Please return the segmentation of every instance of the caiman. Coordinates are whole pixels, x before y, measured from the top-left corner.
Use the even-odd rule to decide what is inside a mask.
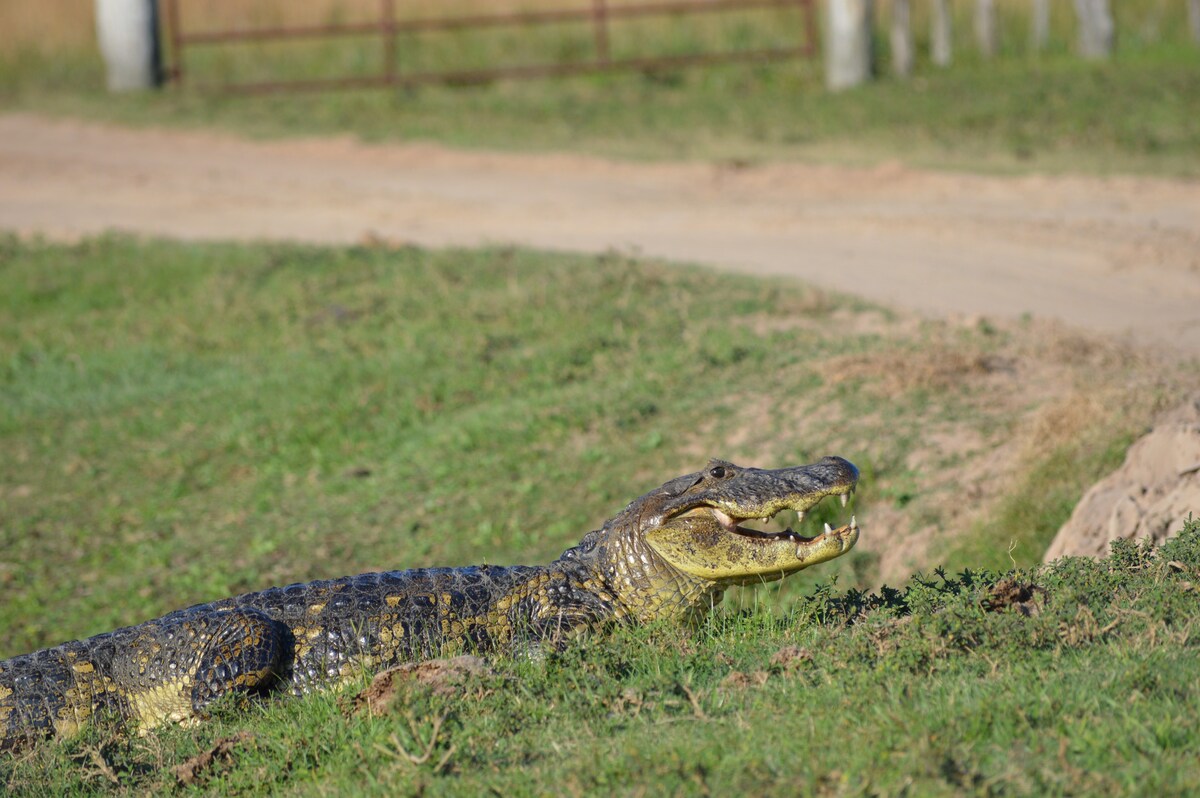
[[[112,717],[144,730],[169,722],[193,722],[203,717],[215,701],[230,693],[302,693],[340,684],[362,673],[405,662],[465,651],[520,651],[559,643],[568,635],[614,623],[685,617],[714,607],[727,587],[771,581],[846,553],[860,534],[855,521],[807,538],[791,530],[772,532],[741,525],[789,509],[803,515],[826,496],[841,496],[843,507],[857,483],[858,469],[844,458],[828,457],[810,465],[771,470],[743,467],[715,459],[702,471],[675,478],[638,499],[547,566],[435,568],[372,573],[274,588],[194,606],[131,627],[0,661],[0,750],[14,750],[46,736],[71,734],[95,716]]]

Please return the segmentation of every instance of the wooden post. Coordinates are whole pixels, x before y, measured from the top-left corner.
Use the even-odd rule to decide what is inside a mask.
[[[872,0],[827,0],[827,27],[825,53],[826,85],[830,90],[837,91],[856,86],[870,79],[872,72]]]
[[[911,15],[910,0],[892,0],[890,39],[894,72],[901,77],[907,77],[911,75],[914,59],[914,48],[911,24]]]
[[[166,0],[166,17],[165,21],[170,50],[170,54],[166,74],[167,81],[178,85],[182,85],[183,73],[182,38],[180,12],[178,5],[178,0]]]
[[[1039,52],[1045,50],[1048,44],[1049,36],[1050,8],[1050,0],[1032,0],[1031,44],[1034,51]]]
[[[944,67],[949,66],[952,60],[952,21],[949,4],[949,0],[933,0],[933,5],[931,19],[931,60],[935,65]]]
[[[1188,9],[1189,25],[1192,39],[1195,44],[1200,45],[1200,0],[1188,0]]]
[[[1078,45],[1080,52],[1084,57],[1097,59],[1108,58],[1112,53],[1115,36],[1115,28],[1109,5],[1108,0],[1075,0],[1075,7],[1079,25]]]
[[[976,0],[975,30],[979,51],[984,58],[990,58],[996,55],[998,48],[998,40],[996,24],[995,0]]]
[[[608,31],[608,20],[606,0],[593,0],[593,15],[594,37],[597,61],[601,64],[606,65],[610,63],[610,53]]]
[[[384,79],[389,86],[395,83],[395,21],[393,0],[381,0],[380,30],[382,39],[382,51]]]

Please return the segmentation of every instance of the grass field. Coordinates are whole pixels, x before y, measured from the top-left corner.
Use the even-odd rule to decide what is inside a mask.
[[[790,283],[753,280],[610,256],[589,259],[515,250],[430,252],[411,248],[190,245],[111,238],[64,245],[0,241],[0,554],[0,657],[131,623],[192,603],[280,583],[393,567],[547,561],[640,493],[717,455],[769,467],[843,453],[864,470],[854,509],[865,528],[858,550],[813,574],[730,596],[727,610],[695,632],[658,628],[572,649],[545,662],[504,661],[451,696],[415,694],[383,718],[345,718],[335,698],[324,697],[223,716],[216,724],[131,739],[98,732],[0,765],[0,781],[16,794],[173,791],[172,766],[239,729],[256,735],[199,778],[196,791],[451,793],[491,788],[506,794],[760,790],[765,793],[1044,792],[1153,789],[1181,794],[1196,785],[1194,590],[1197,545],[1170,556],[1184,563],[1081,565],[1046,578],[1049,608],[1035,618],[979,611],[988,576],[940,586],[937,579],[844,627],[860,597],[891,557],[923,537],[920,563],[996,569],[1033,564],[1081,491],[1114,464],[1154,412],[1198,380],[1192,366],[1171,366],[1035,324],[956,326],[917,321]],[[770,665],[773,653],[794,644],[807,656]]]
[[[921,60],[913,80],[898,81],[888,75],[884,18],[879,33],[882,80],[859,91],[830,96],[822,90],[819,64],[801,63],[652,72],[408,91],[366,90],[298,96],[235,97],[192,90],[137,97],[110,97],[102,91],[103,72],[97,55],[74,36],[40,49],[19,45],[19,35],[0,54],[0,100],[7,108],[89,116],[131,124],[216,126],[260,136],[350,133],[371,140],[434,140],[462,147],[578,151],[623,157],[731,160],[814,159],[864,163],[897,158],[922,166],[1013,171],[1137,172],[1196,176],[1200,170],[1200,80],[1200,48],[1189,42],[1183,2],[1140,0],[1116,5],[1120,49],[1111,64],[1086,63],[1073,56],[1073,23],[1067,4],[1055,4],[1051,44],[1044,53],[1030,52],[1025,4],[1001,4],[1002,47],[999,59],[984,64],[971,46],[970,3],[956,3],[958,46],[955,67],[942,71]],[[381,49],[376,41],[351,38],[328,43],[195,48],[186,58],[189,79],[197,83],[365,74],[380,70]],[[591,51],[587,28],[558,28],[534,32],[502,30],[476,36],[428,36],[399,44],[397,62],[400,71],[569,60]],[[744,14],[722,25],[645,20],[613,31],[614,55],[687,52],[704,43],[729,50],[792,42],[799,33],[798,16]],[[190,28],[359,19],[368,12],[307,2],[283,14],[276,5],[217,4],[186,21]],[[40,27],[79,30],[78,19],[38,17]],[[923,54],[927,19],[917,17],[918,47]]]

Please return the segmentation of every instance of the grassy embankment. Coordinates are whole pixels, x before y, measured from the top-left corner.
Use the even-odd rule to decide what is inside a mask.
[[[459,794],[492,787],[506,794],[620,791],[903,792],[1107,790],[1181,792],[1196,787],[1195,600],[1197,545],[1171,555],[1181,566],[1073,566],[1037,580],[1049,591],[1039,616],[982,612],[978,595],[991,578],[914,584],[905,601],[858,616],[853,586],[871,585],[881,556],[907,543],[900,525],[932,541],[928,563],[973,541],[975,554],[952,565],[997,568],[1032,564],[1083,488],[1114,463],[1154,410],[1197,376],[1182,366],[1167,374],[1141,358],[1028,324],[1005,328],[921,324],[794,284],[737,278],[611,257],[571,258],[518,251],[428,252],[414,249],[183,245],[110,239],[65,246],[3,241],[0,247],[0,587],[0,657],[130,623],[191,603],[275,584],[382,568],[548,560],[640,492],[717,454],[769,466],[840,452],[862,465],[865,481],[853,507],[865,527],[859,550],[812,575],[731,596],[727,610],[694,632],[658,628],[585,645],[543,662],[503,661],[447,697],[416,691],[380,718],[346,717],[333,697],[229,713],[207,726],[130,739],[101,731],[0,765],[1,782],[18,794],[172,791],[175,777],[168,768],[239,729],[255,735],[199,778],[196,789]],[[998,530],[987,509],[1019,500],[1032,510]],[[771,665],[774,653],[793,644],[809,651],[782,661]]]
[[[100,60],[88,45],[88,4],[62,5],[58,16],[21,6],[9,10],[7,28],[16,32],[0,52],[0,100],[6,107],[88,116],[128,123],[216,126],[262,136],[350,133],[374,140],[434,140],[457,146],[585,152],[636,158],[692,158],[751,162],[775,159],[817,159],[863,163],[898,157],[916,165],[1010,171],[1142,172],[1171,175],[1200,175],[1200,80],[1200,48],[1188,41],[1184,2],[1138,1],[1115,4],[1120,46],[1112,63],[1089,64],[1072,55],[1074,26],[1070,4],[1054,4],[1051,41],[1044,53],[1031,52],[1026,4],[1000,4],[1001,52],[993,62],[982,62],[973,45],[969,2],[956,2],[956,64],[945,71],[920,60],[914,79],[900,82],[888,75],[886,20],[881,14],[879,38],[883,79],[863,90],[832,96],[822,91],[819,65],[804,63],[618,75],[393,92],[375,90],[247,98],[172,91],[144,97],[110,97],[103,93]],[[381,49],[373,39],[349,38],[332,42],[225,46],[190,50],[186,67],[195,83],[378,73]],[[396,55],[400,72],[567,60],[592,52],[592,38],[586,26],[556,26],[532,30],[499,29],[474,35],[432,34],[402,39]],[[792,43],[798,34],[799,16],[758,12],[719,18],[722,26],[692,18],[613,23],[613,56],[756,47]],[[309,2],[279,6],[209,3],[203,20],[184,2],[188,29],[371,18],[378,4]],[[923,59],[929,26],[921,3],[914,24]],[[450,13],[455,7],[437,4],[411,14]]]

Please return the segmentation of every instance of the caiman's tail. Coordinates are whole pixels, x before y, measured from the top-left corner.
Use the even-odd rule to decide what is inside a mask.
[[[45,737],[71,735],[93,719],[108,716],[118,720],[134,722],[142,729],[204,715],[213,702],[229,692],[260,690],[274,683],[290,638],[285,627],[254,608],[213,608],[202,605],[135,626],[0,662],[0,750],[16,750]]]
[[[15,751],[56,732],[67,733],[77,728],[92,713],[89,706],[88,712],[82,716],[71,705],[71,695],[75,680],[75,676],[65,657],[55,655],[55,650],[50,649],[0,662],[0,751]]]

